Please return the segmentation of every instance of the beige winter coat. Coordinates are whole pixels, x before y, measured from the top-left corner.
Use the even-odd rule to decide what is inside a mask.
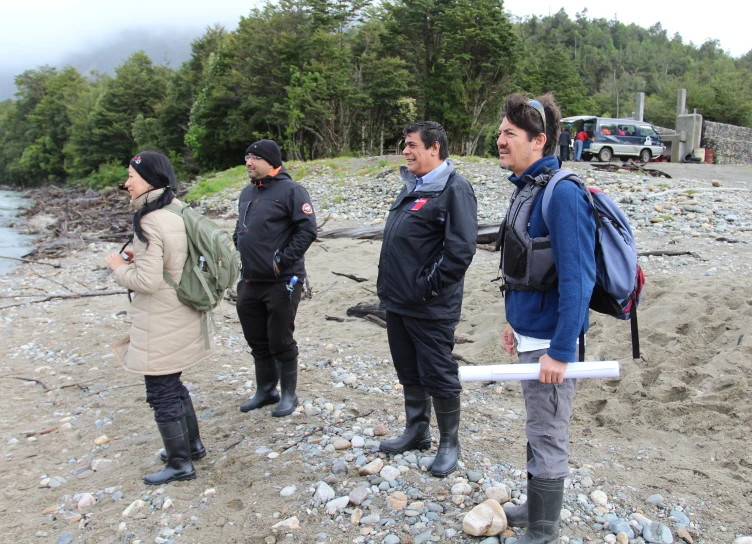
[[[134,236],[134,262],[116,269],[115,277],[118,284],[135,292],[129,311],[131,322],[130,338],[114,344],[112,349],[122,362],[125,370],[143,375],[162,375],[184,371],[211,355],[214,350],[211,328],[207,328],[210,345],[206,350],[202,324],[205,315],[179,302],[175,290],[163,279],[163,269],[179,284],[182,274],[182,270],[188,255],[186,230],[182,218],[171,211],[160,209],[143,216],[141,226],[149,241],[149,247]],[[144,194],[130,204],[137,209],[161,195],[162,189]],[[204,326],[211,327],[210,319]],[[173,204],[180,204],[176,198]]]

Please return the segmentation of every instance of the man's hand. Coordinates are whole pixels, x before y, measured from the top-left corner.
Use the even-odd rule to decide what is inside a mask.
[[[514,333],[513,329],[510,324],[507,324],[502,333],[502,344],[505,350],[510,354],[515,354],[515,342]]]
[[[108,256],[105,259],[107,263],[114,272],[120,267],[128,263],[122,258],[122,256],[118,253],[113,253]]]
[[[553,383],[562,383],[569,363],[559,361],[552,358],[546,354],[544,354],[539,358],[540,368],[539,381],[546,384]]]

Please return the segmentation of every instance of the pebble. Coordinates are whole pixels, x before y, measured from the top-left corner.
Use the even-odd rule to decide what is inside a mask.
[[[325,482],[320,482],[314,494],[314,503],[319,504],[327,503],[333,499],[334,499],[336,495],[334,490]]]
[[[500,486],[496,486],[490,487],[485,490],[486,497],[489,499],[493,499],[502,504],[503,504],[511,500],[511,494],[509,488],[505,485]]]
[[[368,476],[378,474],[382,469],[384,465],[382,460],[379,458],[377,458],[365,465],[359,468],[358,473],[361,476]]]
[[[282,530],[283,531],[294,530],[299,528],[299,519],[295,516],[292,517],[279,522],[272,526],[272,529]]]
[[[648,543],[669,544],[673,543],[673,536],[670,529],[665,525],[659,522],[655,522],[643,528],[642,538]]]
[[[296,486],[295,485],[291,485],[283,488],[280,492],[280,496],[284,497],[288,497],[294,494],[297,490]]]
[[[57,540],[57,544],[71,544],[74,540],[73,536],[69,533],[68,532],[64,532],[59,536]]]
[[[601,490],[595,490],[590,493],[590,498],[593,504],[597,506],[606,506],[608,502],[608,498],[606,493]]]
[[[665,505],[663,497],[659,494],[654,494],[650,496],[646,499],[647,503],[657,507],[660,508],[665,508],[666,505]]]
[[[392,466],[386,466],[381,469],[379,475],[385,480],[389,481],[394,480],[400,477],[401,473],[398,469]]]
[[[367,487],[357,486],[350,492],[349,497],[349,502],[355,505],[359,505],[363,503],[370,494],[370,490]]]

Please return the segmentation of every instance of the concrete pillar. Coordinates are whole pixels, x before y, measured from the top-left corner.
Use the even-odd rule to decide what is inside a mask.
[[[676,116],[685,115],[686,105],[686,97],[687,93],[686,89],[679,89],[678,94],[677,107]]]
[[[636,108],[634,116],[634,119],[638,121],[643,121],[644,116],[645,92],[638,92],[636,99]]]

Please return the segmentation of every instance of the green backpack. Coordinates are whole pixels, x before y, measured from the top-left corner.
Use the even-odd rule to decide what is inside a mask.
[[[184,220],[188,242],[189,255],[184,266],[182,275],[179,285],[165,270],[162,277],[176,292],[180,302],[198,311],[211,314],[213,309],[217,307],[222,299],[226,290],[237,283],[240,271],[240,255],[235,246],[230,235],[207,217],[186,206],[171,205],[162,208],[181,216]],[[203,326],[205,344],[208,350],[208,328],[204,315]]]

